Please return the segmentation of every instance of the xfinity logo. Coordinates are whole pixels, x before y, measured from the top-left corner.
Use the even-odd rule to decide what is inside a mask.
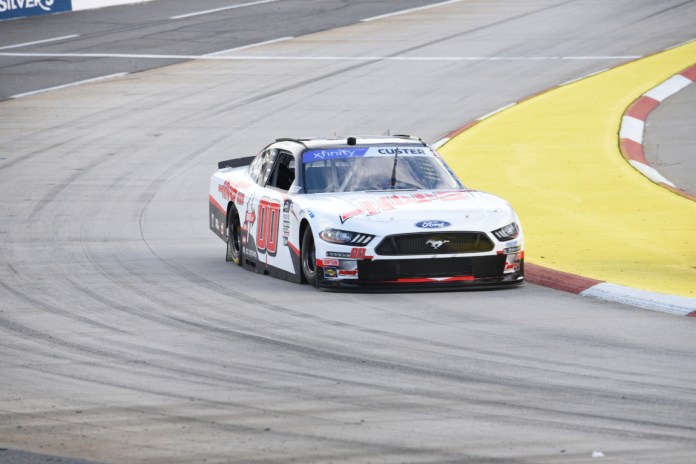
[[[303,161],[306,163],[323,160],[334,159],[343,159],[348,158],[361,157],[365,155],[369,147],[354,147],[350,148],[341,148],[308,150],[303,153]]]
[[[438,240],[430,239],[425,243],[431,246],[434,250],[438,250],[439,249],[445,244],[451,242],[448,240]]]
[[[338,149],[334,150],[322,150],[313,152],[314,159],[322,160],[329,158],[348,158],[356,156],[356,150],[346,149]]]
[[[416,227],[427,229],[436,229],[446,227],[451,225],[449,222],[437,220],[429,220],[425,221],[422,221],[415,224]]]

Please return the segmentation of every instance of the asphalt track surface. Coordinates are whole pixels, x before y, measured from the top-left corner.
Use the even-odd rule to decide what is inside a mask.
[[[675,185],[696,197],[696,170],[694,161],[696,150],[696,133],[693,129],[692,109],[696,106],[696,86],[690,85],[679,92],[678,97],[667,99],[650,114],[644,141],[645,155],[650,164]]]
[[[692,463],[696,455],[695,320],[589,299],[529,284],[507,291],[365,294],[323,292],[242,271],[224,262],[224,245],[207,230],[207,182],[217,160],[252,154],[275,136],[384,132],[412,133],[432,142],[473,119],[558,84],[692,39],[695,2],[596,1],[462,1],[435,8],[306,35],[290,40],[222,55],[246,59],[201,59],[0,103],[0,303],[0,447],[28,462],[39,454],[102,462],[597,462],[600,451],[606,461]],[[70,52],[109,53],[97,44]],[[47,62],[100,60],[92,57],[54,58]],[[43,27],[33,39],[45,38]]]

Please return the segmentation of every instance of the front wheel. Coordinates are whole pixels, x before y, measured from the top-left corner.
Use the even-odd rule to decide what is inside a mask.
[[[301,251],[301,264],[304,277],[308,284],[316,287],[318,281],[317,277],[316,254],[314,239],[311,228],[307,227],[304,232],[302,240]]]
[[[231,206],[228,214],[226,234],[227,236],[227,244],[226,261],[231,261],[238,265],[241,265],[241,222],[236,207]]]

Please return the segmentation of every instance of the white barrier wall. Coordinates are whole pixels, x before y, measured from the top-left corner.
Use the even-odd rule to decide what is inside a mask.
[[[140,3],[153,0],[72,0],[72,10],[74,11],[88,9],[100,8],[110,6]]]
[[[118,5],[139,3],[153,0],[0,0],[0,20],[14,19],[33,16],[51,14],[104,7]]]

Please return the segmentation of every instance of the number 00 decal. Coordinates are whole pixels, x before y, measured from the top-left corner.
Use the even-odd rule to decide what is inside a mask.
[[[260,199],[258,214],[259,219],[257,223],[256,240],[256,245],[259,252],[267,252],[270,256],[275,256],[277,251],[278,231],[280,212],[280,201],[267,198]]]

